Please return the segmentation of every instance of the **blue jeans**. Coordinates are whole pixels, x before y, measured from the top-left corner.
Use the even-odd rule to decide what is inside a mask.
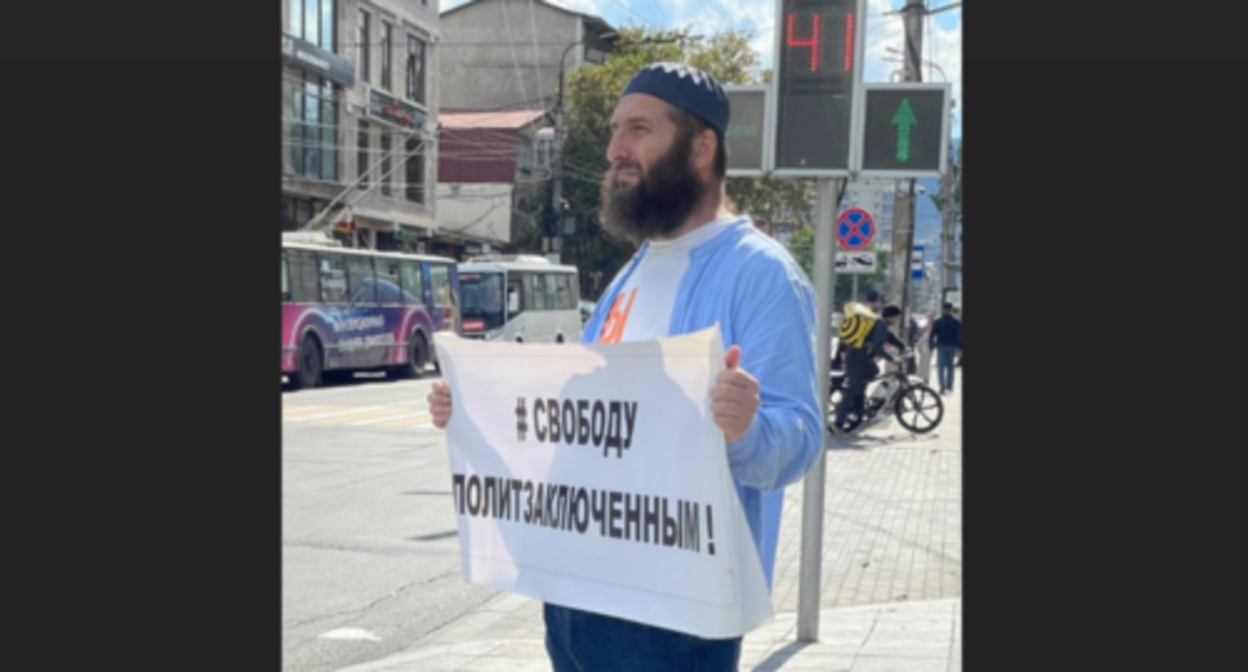
[[[938,371],[939,386],[941,391],[952,391],[954,382],[954,365],[957,348],[952,346],[939,346],[937,349]]]
[[[737,672],[743,638],[715,640],[707,639],[588,612],[545,604],[546,646],[554,672]]]

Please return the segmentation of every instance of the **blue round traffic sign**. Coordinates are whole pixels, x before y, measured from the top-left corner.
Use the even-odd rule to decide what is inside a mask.
[[[871,242],[875,234],[875,228],[873,219],[869,213],[859,208],[850,208],[839,216],[837,222],[837,240],[844,249],[851,251],[862,250]]]

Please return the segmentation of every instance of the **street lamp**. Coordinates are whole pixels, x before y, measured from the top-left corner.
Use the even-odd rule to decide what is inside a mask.
[[[561,109],[563,104],[564,78],[566,57],[571,50],[576,47],[584,44],[586,40],[583,39],[575,43],[569,45],[564,51],[561,56],[559,74],[559,85],[557,109]],[[597,39],[608,43],[614,40],[619,35],[614,31],[607,31],[596,35]]]

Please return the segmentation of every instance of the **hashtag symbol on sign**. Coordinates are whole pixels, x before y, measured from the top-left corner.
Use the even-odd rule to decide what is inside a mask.
[[[528,428],[526,419],[527,417],[526,407],[524,398],[520,396],[515,410],[517,421],[517,432],[518,440],[522,442],[526,440],[526,435]]]

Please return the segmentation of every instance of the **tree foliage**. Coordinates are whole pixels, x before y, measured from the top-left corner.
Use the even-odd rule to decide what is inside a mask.
[[[574,233],[562,232],[562,260],[581,269],[583,296],[595,299],[636,249],[632,246],[606,237],[597,224],[601,181],[609,166],[605,154],[611,138],[610,122],[620,95],[630,78],[646,64],[663,61],[684,62],[708,72],[722,84],[748,84],[766,81],[771,73],[759,71],[759,55],[748,46],[752,35],[746,31],[726,31],[697,41],[683,37],[683,32],[642,27],[619,28],[615,49],[601,66],[585,66],[567,75],[565,86],[565,140],[563,146],[563,217],[574,217],[576,224]],[[790,222],[804,223],[814,189],[813,180],[788,180],[773,178],[728,178],[726,189],[737,210],[767,224]],[[541,252],[542,233],[539,226],[529,226],[517,232],[515,244],[526,252]]]

